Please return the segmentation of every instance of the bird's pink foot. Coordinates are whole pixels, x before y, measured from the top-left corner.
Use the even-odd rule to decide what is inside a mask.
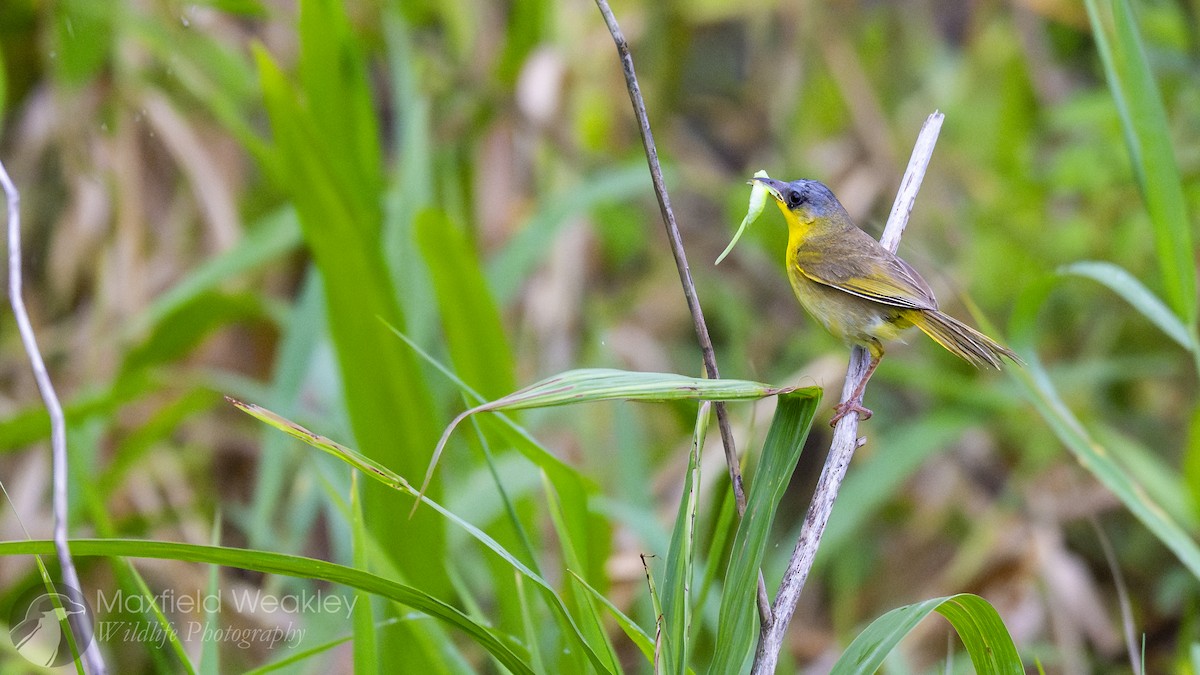
[[[834,414],[830,422],[831,427],[836,425],[840,419],[853,412],[857,412],[863,421],[869,419],[873,414],[872,410],[863,407],[860,400],[854,399],[837,404],[834,409]]]

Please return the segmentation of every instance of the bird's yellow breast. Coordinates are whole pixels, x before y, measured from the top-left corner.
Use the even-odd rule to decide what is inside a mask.
[[[797,219],[789,218],[789,240],[785,263],[790,283],[797,298],[808,314],[824,326],[831,334],[849,344],[858,344],[870,347],[872,343],[896,338],[906,329],[913,325],[906,315],[910,311],[869,300],[831,286],[815,281],[806,274],[798,261],[798,252],[805,239],[812,230],[811,224],[800,223]],[[791,227],[794,219],[800,227]]]

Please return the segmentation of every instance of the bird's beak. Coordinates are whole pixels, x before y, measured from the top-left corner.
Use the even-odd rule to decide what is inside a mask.
[[[776,200],[783,201],[782,192],[783,189],[786,185],[786,183],[769,178],[756,176],[752,178],[751,183],[752,185],[755,180],[764,185]]]

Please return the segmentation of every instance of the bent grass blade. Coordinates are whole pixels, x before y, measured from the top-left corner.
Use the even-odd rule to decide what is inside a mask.
[[[460,413],[446,428],[436,446],[419,493],[423,495],[431,480],[443,450],[454,429],[466,418],[480,412],[557,406],[579,403],[613,400],[651,401],[696,400],[724,401],[737,400],[752,400],[792,393],[798,387],[776,387],[752,381],[727,379],[712,380],[667,373],[650,373],[597,368],[572,370],[553,376],[495,401],[485,403]],[[414,511],[420,503],[419,499],[414,505]]]
[[[246,413],[294,437],[311,446],[330,454],[387,486],[405,493],[425,503],[511,565],[515,571],[535,584],[540,590],[563,630],[583,652],[599,673],[612,672],[586,640],[561,598],[546,580],[528,567],[489,535],[432,500],[419,494],[406,479],[375,461],[349,448],[305,428],[262,407],[225,397],[231,404]]]

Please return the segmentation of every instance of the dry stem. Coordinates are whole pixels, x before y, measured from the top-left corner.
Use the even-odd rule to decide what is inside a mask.
[[[7,201],[8,211],[9,285],[10,301],[24,348],[27,352],[36,382],[49,416],[51,428],[53,539],[64,585],[78,591],[82,590],[68,545],[68,466],[65,421],[62,407],[46,370],[22,296],[22,267],[21,258],[19,192],[0,162],[0,178]],[[101,675],[107,672],[105,664],[96,642],[92,637],[90,617],[85,613],[68,614],[68,620],[77,645],[87,638],[88,644],[82,655],[92,674]]]

